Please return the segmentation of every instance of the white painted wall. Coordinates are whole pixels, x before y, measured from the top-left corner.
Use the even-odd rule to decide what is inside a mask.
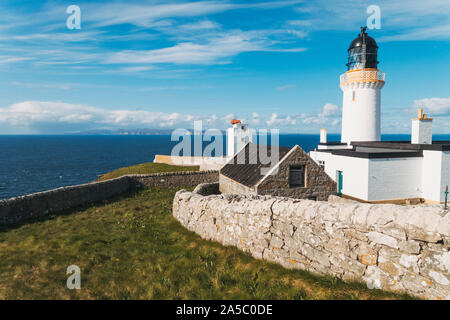
[[[354,197],[364,200],[368,200],[368,183],[369,161],[368,159],[361,158],[340,156],[325,152],[310,151],[311,158],[317,163],[320,161],[325,161],[325,172],[336,182],[336,171],[343,171],[343,186],[342,193]]]
[[[446,185],[450,185],[450,151],[423,150],[423,157],[411,158],[368,159],[348,157],[333,155],[329,152],[311,151],[310,156],[317,164],[320,160],[325,162],[325,172],[336,182],[336,170],[343,171],[343,193],[366,201],[387,200],[410,198],[422,198],[436,202],[443,202],[445,197],[444,193]]]
[[[383,200],[391,200],[407,198],[422,198],[422,157],[416,158],[400,158],[370,159],[369,162],[368,189],[368,201]]]
[[[442,152],[429,150],[424,150],[423,153],[422,186],[423,190],[422,197],[425,199],[435,201],[441,201],[440,190],[441,192],[442,167]]]
[[[335,149],[333,150],[342,149],[350,149],[354,148],[350,145],[318,145],[317,149],[320,150],[328,150]]]
[[[380,100],[381,89],[384,83],[382,82],[362,82],[358,83],[353,83],[341,86],[343,93],[342,133],[341,138],[342,142],[347,143],[354,141],[380,141],[381,137],[381,113]]]
[[[450,189],[450,151],[444,151],[446,152],[442,152],[442,166],[441,177],[442,175],[441,182],[441,191],[440,195],[441,195],[440,199],[441,203],[445,198],[445,194],[444,194],[446,186],[448,185]]]
[[[227,128],[227,156],[229,157],[233,156],[241,150],[248,142],[252,142],[252,133],[247,124],[238,123],[233,125],[232,128]]]
[[[432,121],[430,120],[425,120],[413,119],[412,122],[412,128],[411,143],[416,144],[432,144]]]

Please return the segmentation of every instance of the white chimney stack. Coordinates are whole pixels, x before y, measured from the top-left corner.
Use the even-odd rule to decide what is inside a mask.
[[[320,143],[325,144],[327,143],[327,130],[323,128],[320,131]]]
[[[423,114],[423,109],[420,108],[418,111],[418,118],[412,119],[412,125],[411,144],[432,144],[432,118],[428,118],[426,114]]]

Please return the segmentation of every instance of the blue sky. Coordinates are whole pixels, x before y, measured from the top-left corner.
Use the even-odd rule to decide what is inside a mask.
[[[283,132],[316,133],[324,126],[331,132],[340,132],[342,96],[338,76],[346,71],[347,48],[369,15],[366,10],[369,5],[378,5],[381,10],[381,29],[367,31],[378,41],[380,69],[386,73],[386,84],[382,91],[382,132],[387,133],[410,133],[410,120],[420,105],[434,118],[434,133],[450,133],[450,4],[449,0],[371,1],[342,0],[328,1],[180,1],[16,1],[3,1],[0,5],[0,134],[22,133],[63,133],[102,128],[193,128],[193,120],[204,120],[204,127],[226,128],[231,118],[244,119],[256,128],[278,128]],[[66,25],[68,6],[75,4],[81,8],[81,30],[69,30]]]

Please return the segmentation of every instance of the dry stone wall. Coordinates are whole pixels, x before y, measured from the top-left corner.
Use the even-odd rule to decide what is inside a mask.
[[[253,189],[235,181],[229,178],[222,174],[220,174],[219,177],[219,188],[221,193],[242,194],[256,194],[256,191]]]
[[[191,171],[181,172],[165,173],[161,173],[146,175],[131,175],[127,176],[131,179],[132,186],[137,188],[160,187],[188,186],[195,186],[202,183],[206,183],[218,181],[218,171],[210,170],[212,171]]]
[[[0,200],[0,225],[4,225],[21,222],[26,219],[39,217],[76,207],[81,205],[93,203],[105,200],[131,190],[139,188],[158,187],[189,186],[195,186],[201,183],[213,182],[218,180],[218,171],[204,171],[200,172],[187,172],[164,173],[145,175],[130,175],[110,180],[60,188],[48,191],[36,193],[4,200]]]
[[[207,196],[182,190],[176,194],[173,203],[173,215],[188,229],[197,233],[204,238],[215,240],[225,245],[232,245],[250,253],[255,257],[276,262],[288,268],[298,268],[320,274],[330,274],[345,280],[354,280],[366,282],[369,287],[408,293],[414,296],[430,299],[450,299],[450,213],[439,206],[403,206],[386,204],[340,203],[294,199],[270,196],[224,194]]]

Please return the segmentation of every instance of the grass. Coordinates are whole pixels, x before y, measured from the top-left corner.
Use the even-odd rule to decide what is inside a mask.
[[[120,177],[121,176],[131,174],[149,174],[167,172],[193,171],[198,171],[200,167],[196,166],[178,166],[159,163],[144,163],[128,167],[120,168],[111,172],[105,174],[99,177],[98,181],[102,181]]]
[[[67,211],[62,214],[28,222],[24,224],[0,228],[0,299],[7,299],[401,299],[409,297],[370,289],[360,283],[345,283],[332,277],[320,277],[301,270],[288,270],[276,264],[255,259],[233,247],[226,247],[212,241],[206,241],[186,229],[174,219],[171,213],[172,200],[176,189],[150,188],[95,205]],[[74,264],[81,268],[81,290],[70,290],[66,288],[66,268]]]

